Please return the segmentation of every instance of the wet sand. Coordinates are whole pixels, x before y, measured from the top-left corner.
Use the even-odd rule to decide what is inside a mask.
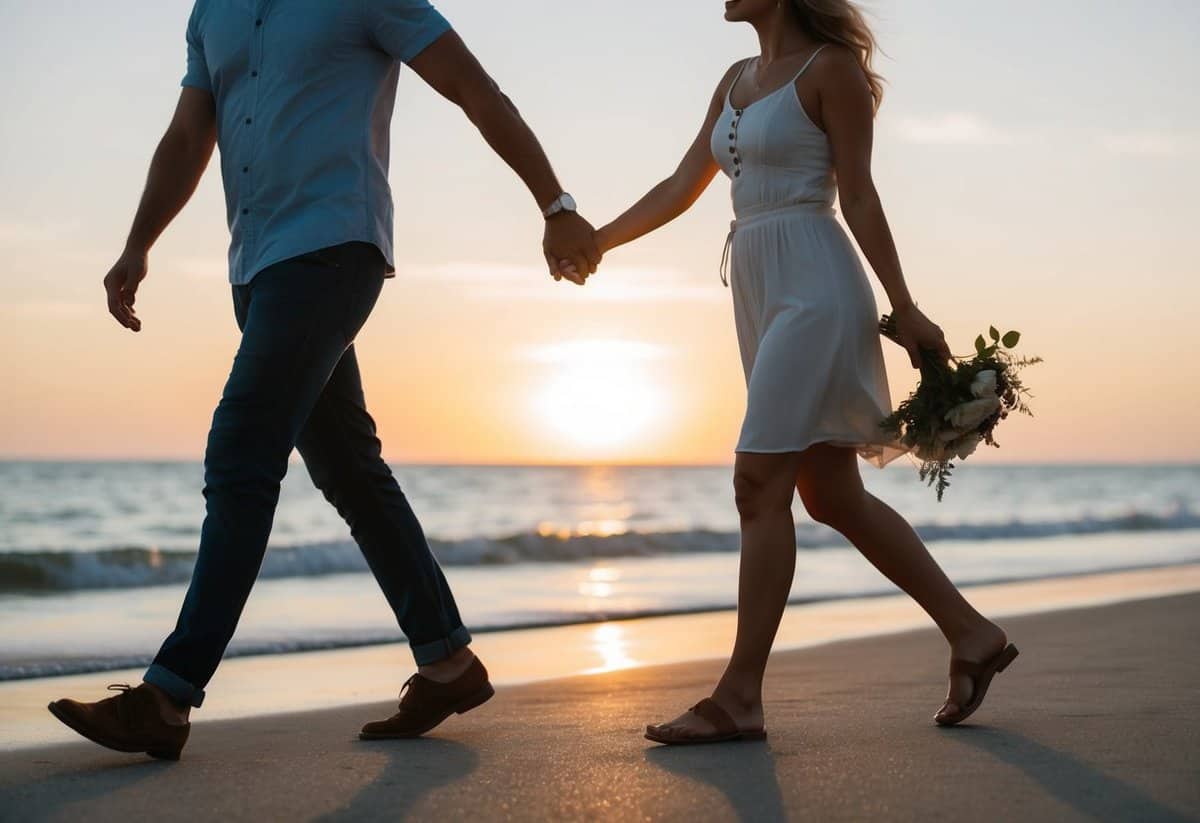
[[[391,713],[390,703],[196,724],[181,763],[160,763],[75,742],[0,752],[0,820],[197,820],[594,819],[741,820],[1200,820],[1200,593],[1008,618],[1003,622],[1023,654],[996,682],[984,708],[964,728],[938,729],[929,720],[944,691],[945,657],[941,639],[928,629],[781,652],[774,657],[767,687],[769,742],[680,749],[657,748],[639,735],[644,722],[667,718],[703,695],[721,669],[718,660],[629,669],[501,688],[495,700],[465,717],[454,718],[426,740],[362,744],[354,738],[361,721]],[[346,667],[317,677],[352,680],[358,672]],[[558,649],[541,645],[537,654],[554,657]]]
[[[647,665],[720,658],[730,650],[737,624],[734,611],[706,613],[480,634],[473,647],[487,662],[495,684],[512,685]],[[411,655],[403,644],[225,660],[210,686],[204,707],[195,717],[204,722],[376,702],[395,693],[412,671]],[[1200,564],[968,587],[969,597],[984,613],[998,617],[1110,603],[1115,601],[1200,591]],[[929,619],[904,595],[891,596],[793,605],[787,610],[774,646],[778,650],[805,648],[828,642],[929,627]],[[49,699],[62,696],[85,698],[104,694],[108,683],[139,682],[142,668],[71,676],[0,683],[0,751],[76,740],[74,733],[51,719],[44,709]]]

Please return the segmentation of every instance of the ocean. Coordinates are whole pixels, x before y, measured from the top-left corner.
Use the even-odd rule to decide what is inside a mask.
[[[475,632],[726,608],[735,606],[738,538],[729,467],[488,467],[394,466],[455,591],[464,619]],[[184,462],[0,462],[0,680],[120,668],[147,663],[172,627],[193,564],[202,516],[202,466]],[[943,504],[918,480],[913,466],[902,460],[882,472],[862,466],[867,486],[909,518],[956,583],[995,582],[1200,561],[1200,466],[962,466]],[[229,654],[266,654],[391,642],[403,638],[344,525],[296,463],[284,484],[267,558]],[[884,594],[894,589],[836,533],[807,520],[797,505],[798,567],[791,594],[796,602]]]

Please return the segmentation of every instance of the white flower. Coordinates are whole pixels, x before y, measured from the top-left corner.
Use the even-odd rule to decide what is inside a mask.
[[[1000,399],[994,395],[966,402],[951,409],[945,416],[945,420],[958,429],[965,431],[972,431],[1000,408]]]
[[[955,453],[958,459],[963,460],[973,454],[983,439],[981,435],[974,433],[965,436],[948,448]]]
[[[971,385],[970,389],[974,397],[978,398],[991,397],[996,396],[997,388],[997,373],[993,370],[986,370],[978,372]]]

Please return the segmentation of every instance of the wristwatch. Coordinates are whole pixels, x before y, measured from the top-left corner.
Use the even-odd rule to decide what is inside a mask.
[[[564,192],[549,205],[543,212],[543,216],[548,219],[564,212],[577,212],[576,200],[568,193]]]

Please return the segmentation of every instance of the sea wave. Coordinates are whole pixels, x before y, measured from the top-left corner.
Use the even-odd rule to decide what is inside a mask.
[[[0,594],[45,593],[105,589],[124,589],[184,583],[189,580],[196,554],[133,546],[89,551],[50,550],[0,552]],[[739,542],[737,533],[702,530],[564,536],[524,533],[499,538],[479,537],[449,541],[430,541],[441,564],[449,566],[478,566],[581,561],[609,558],[736,551]],[[1019,521],[983,523],[920,524],[916,529],[927,542],[1043,539],[1059,536],[1200,529],[1200,514],[1186,509],[1167,514],[1134,511],[1120,516],[1051,521]],[[269,579],[312,577],[369,571],[356,546],[351,541],[332,541],[271,548],[267,554],[259,577]],[[807,550],[845,546],[844,538],[827,528],[803,523],[797,530],[797,547]]]

